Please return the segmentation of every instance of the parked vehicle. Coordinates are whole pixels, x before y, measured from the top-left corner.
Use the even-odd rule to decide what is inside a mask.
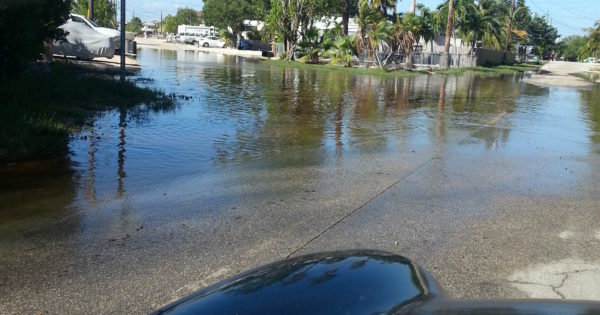
[[[70,19],[64,24],[60,28],[68,33],[65,40],[53,42],[53,54],[63,56],[70,56],[85,60],[90,60],[96,57],[102,57],[111,58],[115,55],[115,38],[98,32],[84,23],[74,21]]]
[[[115,42],[115,46],[117,50],[120,49],[120,31],[113,29],[99,26],[98,24],[82,15],[74,14],[70,14],[70,19],[71,21],[84,24],[98,32],[107,36],[112,37]]]
[[[338,252],[315,254],[293,258],[274,263],[236,276],[199,291],[159,310],[155,314],[333,314],[516,314],[598,314],[600,310],[600,303],[591,301],[539,300],[453,300],[445,296],[432,276],[407,258],[382,251],[344,251]]]
[[[204,39],[204,38],[205,37],[200,34],[189,34],[191,35],[187,35],[184,41],[187,44],[195,45]]]
[[[528,63],[535,64],[540,64],[539,57],[535,55],[526,55],[526,57],[525,62]]]
[[[209,36],[204,38],[198,42],[197,46],[208,47],[215,47],[224,48],[226,47],[226,43],[221,39],[215,36]]]

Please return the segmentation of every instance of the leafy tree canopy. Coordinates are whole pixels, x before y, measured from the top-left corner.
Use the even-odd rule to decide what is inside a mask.
[[[134,33],[139,34],[142,32],[143,24],[140,18],[138,17],[133,17],[130,22],[126,24],[126,30]]]
[[[44,50],[44,42],[62,38],[66,35],[59,27],[67,21],[71,6],[71,0],[1,0],[0,5],[0,80],[17,75],[28,61],[37,59]]]
[[[93,20],[99,25],[103,27],[115,28],[116,30],[118,24],[115,19],[117,10],[115,4],[107,0],[94,0],[94,9]],[[74,12],[81,15],[88,16],[88,0],[75,0],[73,7]]]
[[[557,48],[556,47],[556,41],[559,37],[557,29],[552,26],[548,24],[545,18],[541,17],[536,14],[533,18],[528,26],[527,31],[530,45],[533,45],[538,53],[541,55],[546,54]]]

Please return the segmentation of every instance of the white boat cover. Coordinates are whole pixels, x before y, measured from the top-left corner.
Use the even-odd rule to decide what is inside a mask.
[[[111,37],[101,34],[85,24],[76,22],[69,20],[60,27],[68,33],[65,41],[54,41],[53,46],[53,51],[54,55],[73,56],[82,59],[88,60],[97,57],[113,58],[115,51],[115,40]]]

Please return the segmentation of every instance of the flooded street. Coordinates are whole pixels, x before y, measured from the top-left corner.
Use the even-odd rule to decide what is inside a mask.
[[[522,74],[491,78],[424,75],[408,78],[362,76],[339,72],[278,67],[246,59],[213,54],[141,48],[137,59],[143,69],[136,78],[138,84],[158,88],[178,98],[175,107],[156,111],[140,108],[102,113],[70,141],[69,161],[43,161],[0,167],[0,313],[146,313],[230,275],[288,256],[320,251],[356,248],[382,249],[410,257],[432,273],[451,296],[462,298],[505,298],[534,296],[515,274],[536,265],[572,259],[583,265],[600,261],[600,89],[543,88],[521,82]],[[539,285],[549,298],[579,298],[565,293]],[[600,289],[600,281],[589,286]]]

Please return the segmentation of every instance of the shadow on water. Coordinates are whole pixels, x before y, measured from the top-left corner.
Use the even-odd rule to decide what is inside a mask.
[[[78,230],[78,212],[80,208],[73,205],[82,196],[89,200],[96,200],[96,178],[109,169],[104,168],[98,169],[97,155],[105,155],[107,149],[112,150],[104,144],[106,134],[97,132],[96,123],[118,112],[119,141],[116,146],[118,153],[114,170],[117,179],[115,197],[119,198],[125,193],[124,180],[127,175],[125,170],[126,150],[126,131],[129,123],[138,126],[148,123],[153,115],[171,113],[175,112],[177,105],[172,103],[148,104],[98,113],[89,119],[81,132],[71,137],[68,151],[72,153],[69,160],[46,160],[5,165],[0,168],[1,179],[0,186],[0,217],[3,221],[0,225],[0,233],[18,230],[25,235],[48,232],[46,228],[62,232]],[[147,85],[152,80],[139,80],[139,85]]]

